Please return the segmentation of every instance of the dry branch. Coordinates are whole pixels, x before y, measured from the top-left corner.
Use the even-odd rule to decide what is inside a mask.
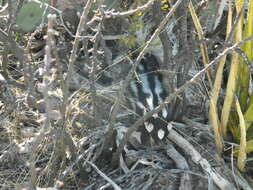
[[[194,77],[183,85],[172,94],[167,97],[164,103],[161,104],[154,109],[149,112],[148,112],[141,118],[137,121],[129,128],[122,141],[113,159],[113,163],[115,163],[117,158],[118,158],[122,151],[124,146],[127,142],[132,133],[137,130],[140,125],[146,120],[151,117],[152,117],[152,115],[159,112],[164,108],[165,108],[167,104],[171,103],[173,99],[180,95],[185,89],[196,82],[198,78],[206,72],[210,67],[215,65],[223,56],[229,53],[230,53],[240,46],[246,41],[251,40],[253,39],[253,35],[251,36],[250,36],[226,49],[221,53],[212,61],[204,68],[197,73]]]
[[[197,150],[185,139],[172,129],[169,134],[168,137],[168,138],[176,144],[182,149],[183,149],[186,154],[188,154],[195,163],[200,165],[205,172],[210,176],[217,186],[223,190],[236,190],[236,189],[233,184],[229,182],[224,178],[217,172],[213,169],[207,160],[203,158]]]
[[[110,118],[110,123],[107,135],[105,141],[103,149],[105,151],[109,150],[111,145],[110,141],[111,141],[113,133],[113,127],[115,123],[117,114],[123,97],[127,87],[134,74],[139,63],[143,57],[147,50],[149,46],[150,46],[154,39],[156,39],[161,32],[164,28],[167,23],[174,13],[175,11],[182,1],[183,0],[178,0],[175,4],[171,9],[170,11],[162,21],[151,37],[144,46],[142,51],[140,53],[132,67],[127,76],[125,80],[119,93],[119,95],[112,109],[112,112]],[[117,160],[119,159],[119,156],[123,149],[123,146],[118,148],[118,149],[116,154],[112,160],[113,165],[118,164]],[[126,136],[129,133],[127,132]],[[128,131],[132,129],[130,127],[130,129]],[[126,139],[123,141],[127,141]]]

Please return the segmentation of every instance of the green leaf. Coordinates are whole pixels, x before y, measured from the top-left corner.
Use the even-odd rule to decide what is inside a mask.
[[[42,4],[40,4],[33,2],[28,2],[22,7],[17,17],[16,23],[18,28],[26,32],[32,31],[41,23],[43,14],[45,10],[46,6]],[[48,0],[43,0],[42,2],[48,3],[50,1]]]
[[[246,146],[247,144],[246,148],[246,152],[248,153],[253,152],[253,140],[250,140],[246,142]],[[239,147],[236,147],[235,150],[236,154],[239,150]]]
[[[251,103],[248,108],[245,114],[244,115],[245,120],[247,123],[247,129],[253,121],[253,103]]]

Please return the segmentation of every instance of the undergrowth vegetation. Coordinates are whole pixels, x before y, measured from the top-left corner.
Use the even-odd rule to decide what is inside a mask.
[[[252,136],[251,134],[252,130],[251,126],[252,120],[252,88],[250,84],[251,82],[252,40],[248,40],[234,51],[231,55],[229,75],[226,87],[226,92],[220,115],[217,106],[218,98],[221,88],[222,76],[224,73],[224,68],[227,56],[224,56],[221,60],[217,69],[214,85],[212,89],[212,94],[210,102],[210,119],[216,133],[216,145],[221,154],[224,147],[221,137],[227,139],[229,131],[233,135],[234,142],[239,143],[239,147],[236,147],[234,151],[234,156],[238,157],[238,167],[244,171],[247,157],[246,154],[252,152]],[[233,12],[232,3],[229,1],[228,7],[227,28],[226,34],[227,34],[225,43],[237,43],[253,35],[253,28],[252,24],[253,14],[253,2],[249,1],[245,10],[246,2],[242,1],[236,1],[234,5],[236,10],[237,11]]]
[[[13,0],[0,0],[0,168],[0,189],[123,189],[239,189],[252,189],[253,185],[252,173],[253,137],[253,85],[252,81],[253,65],[253,0],[223,0],[217,1],[177,0]],[[166,124],[166,138],[158,143],[151,139],[149,144],[140,140],[138,134],[151,119],[160,118],[160,112],[170,115],[162,119]],[[156,57],[155,72],[139,75],[143,61],[150,64],[149,57]],[[137,92],[144,92],[139,100],[133,98],[130,88],[133,81],[137,81]],[[151,85],[150,92],[144,89],[146,84],[140,85],[144,80]],[[164,88],[168,96],[161,100],[161,88]],[[151,108],[145,108],[140,115],[137,107],[147,107],[152,104]],[[150,95],[151,90],[158,93],[158,98]],[[158,105],[148,102],[152,99],[157,98]],[[162,126],[149,125],[149,131]],[[143,105],[146,97],[147,105]]]

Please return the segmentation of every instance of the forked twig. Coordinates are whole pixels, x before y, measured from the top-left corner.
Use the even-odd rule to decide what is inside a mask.
[[[121,188],[113,181],[100,170],[99,171],[98,167],[91,162],[89,161],[86,162],[93,167],[99,174],[100,175],[108,182],[112,185],[115,190],[121,190]]]

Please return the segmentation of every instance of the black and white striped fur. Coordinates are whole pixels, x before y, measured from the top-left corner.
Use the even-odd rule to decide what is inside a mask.
[[[167,93],[164,87],[163,82],[163,78],[162,74],[158,72],[159,67],[159,63],[154,55],[148,53],[141,61],[138,66],[137,71],[136,70],[137,75],[134,80],[130,84],[130,90],[134,100],[131,102],[135,104],[136,113],[140,116],[143,116],[147,112],[156,108],[159,104],[163,103],[166,97],[167,97]],[[141,135],[141,143],[145,144],[152,139],[154,142],[158,142],[164,140],[168,134],[167,124],[166,119],[167,121],[169,115],[168,111],[165,107],[162,111],[157,114],[155,114],[150,118],[144,122],[143,126],[139,127],[139,131]]]

